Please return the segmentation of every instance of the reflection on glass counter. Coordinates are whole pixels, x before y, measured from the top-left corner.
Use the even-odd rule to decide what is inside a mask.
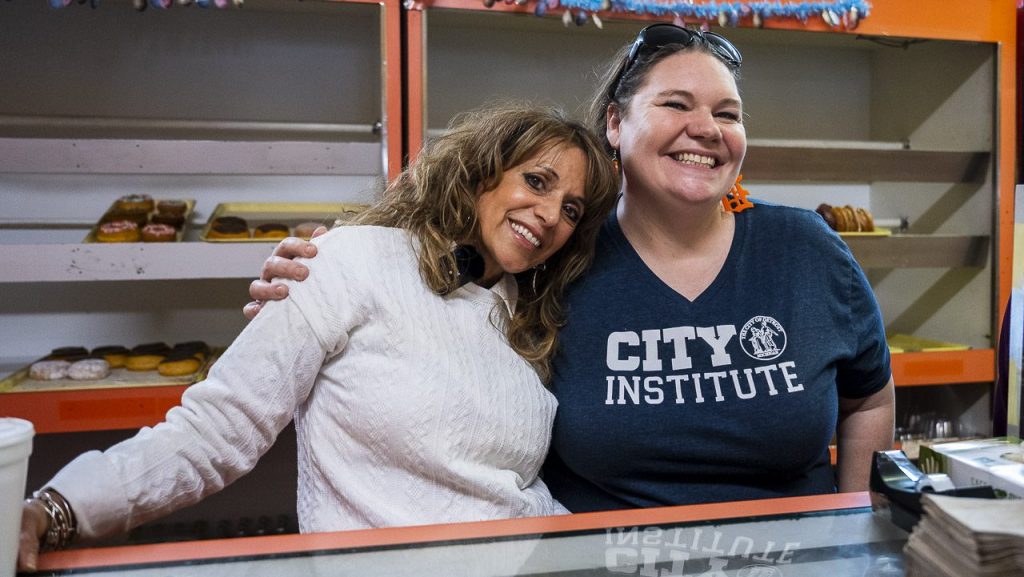
[[[607,575],[735,577],[854,577],[903,575],[902,549],[908,534],[890,523],[888,519],[865,506],[759,515],[759,505],[731,504],[733,518],[714,521],[674,520],[693,516],[673,514],[695,508],[683,507],[637,512],[616,512],[548,519],[542,531],[511,536],[501,529],[506,524],[529,524],[533,519],[482,523],[479,531],[459,531],[456,539],[445,532],[454,525],[431,528],[408,528],[316,535],[291,536],[292,540],[317,539],[317,544],[292,548],[262,547],[287,536],[170,545],[183,551],[182,557],[145,562],[121,566],[114,548],[103,562],[102,555],[92,560],[92,566],[62,569],[46,573],[51,575],[202,576],[344,576],[405,575],[457,577],[468,576],[590,576]],[[205,560],[198,552],[212,547],[220,552]],[[649,512],[654,524],[635,522]],[[246,547],[232,547],[236,541],[248,542]],[[834,496],[803,498],[825,500]]]

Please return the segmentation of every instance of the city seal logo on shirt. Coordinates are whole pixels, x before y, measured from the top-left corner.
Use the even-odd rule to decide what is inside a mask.
[[[739,341],[744,352],[753,359],[762,360],[771,360],[780,356],[786,348],[787,339],[785,331],[780,323],[770,316],[756,316],[747,322],[742,328],[739,334]]]

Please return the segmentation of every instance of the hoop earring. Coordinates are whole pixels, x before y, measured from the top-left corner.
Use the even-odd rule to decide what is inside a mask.
[[[755,206],[748,198],[749,192],[740,184],[744,176],[740,174],[735,183],[728,193],[722,197],[722,204],[726,212],[738,213]]]
[[[533,274],[531,282],[531,286],[534,296],[538,296],[537,285],[537,278],[539,273],[546,270],[546,263],[542,263],[533,268]]]

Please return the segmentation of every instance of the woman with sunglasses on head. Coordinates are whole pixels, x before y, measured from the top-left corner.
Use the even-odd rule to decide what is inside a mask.
[[[307,532],[563,514],[538,475],[548,448],[556,400],[547,388],[566,287],[593,261],[595,239],[616,196],[617,180],[612,165],[589,130],[555,112],[510,105],[464,116],[447,134],[429,146],[385,191],[382,201],[357,217],[352,226],[339,227],[316,239],[322,255],[309,262],[309,280],[291,287],[291,299],[269,305],[214,364],[206,380],[190,387],[165,422],[103,452],[87,452],[65,467],[23,509],[20,567],[33,570],[39,543],[61,548],[77,535],[92,539],[112,535],[200,500],[248,472],[293,417],[298,438],[298,514],[301,531]]]
[[[891,448],[894,388],[881,316],[867,279],[842,240],[812,211],[746,200],[737,185],[747,145],[737,81],[742,56],[725,37],[658,23],[647,28],[613,61],[591,105],[593,124],[608,153],[621,164],[622,195],[600,234],[594,267],[570,288],[552,384],[559,406],[544,478],[554,495],[573,512],[867,490],[872,451]],[[296,266],[279,260],[269,263],[268,273],[250,289],[255,298],[274,298],[275,286],[265,282],[276,275],[291,276]],[[838,441],[838,476],[830,465],[829,443],[835,433]],[[280,246],[283,257],[305,248],[292,240]]]

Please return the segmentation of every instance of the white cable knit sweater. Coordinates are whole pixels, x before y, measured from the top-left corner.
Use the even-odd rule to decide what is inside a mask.
[[[413,241],[404,230],[378,227],[341,227],[316,240],[321,255],[304,263],[312,270],[307,281],[290,285],[290,299],[269,303],[214,365],[207,379],[187,389],[180,406],[168,412],[166,421],[106,450],[84,453],[61,470],[49,484],[67,498],[76,512],[83,538],[96,538],[120,532],[202,499],[248,472],[293,417],[298,435],[298,514],[302,532],[310,532],[559,514],[568,512],[552,498],[538,474],[548,448],[556,402],[529,365],[508,346],[500,327],[509,313],[502,293],[515,286],[509,275],[491,291],[470,283],[445,298],[430,292],[420,277]]]

